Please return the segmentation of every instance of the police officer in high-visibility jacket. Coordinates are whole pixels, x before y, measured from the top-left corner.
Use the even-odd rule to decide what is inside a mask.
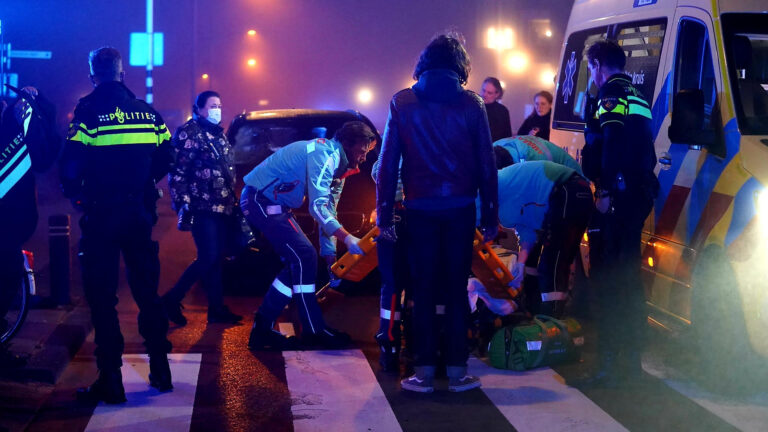
[[[170,135],[161,117],[150,105],[138,99],[123,83],[124,73],[120,54],[115,48],[105,47],[90,52],[90,78],[96,90],[80,100],[74,113],[61,161],[60,174],[64,192],[83,213],[81,220],[80,258],[85,295],[90,307],[95,332],[96,354],[99,377],[95,383],[80,395],[110,403],[121,403],[126,401],[120,369],[124,343],[116,310],[120,253],[124,257],[130,289],[139,308],[138,322],[150,359],[150,385],[162,391],[172,390],[171,376],[167,358],[171,345],[166,337],[168,322],[157,293],[160,268],[157,243],[150,237],[156,220],[155,207],[157,196],[155,182],[167,174],[171,162]]]
[[[656,163],[652,132],[650,107],[644,96],[634,86],[630,77],[622,72],[626,62],[624,50],[613,41],[602,40],[593,44],[587,51],[588,67],[592,79],[599,89],[598,98],[592,119],[588,119],[585,134],[587,142],[583,156],[584,171],[596,185],[596,209],[601,213],[599,226],[601,242],[601,249],[592,252],[593,279],[598,285],[597,295],[600,311],[598,316],[599,358],[598,370],[592,377],[576,384],[615,385],[622,381],[639,377],[642,373],[640,358],[646,319],[645,300],[640,271],[641,259],[640,243],[643,224],[651,210],[658,191],[658,181],[653,171]]]

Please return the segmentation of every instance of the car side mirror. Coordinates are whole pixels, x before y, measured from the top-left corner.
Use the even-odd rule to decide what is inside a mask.
[[[673,108],[670,125],[668,129],[668,136],[673,143],[688,144],[691,149],[699,150],[704,146],[709,147],[715,145],[716,137],[714,131],[710,130],[704,128],[705,121],[704,110],[704,95],[702,89],[682,89],[673,97]]]

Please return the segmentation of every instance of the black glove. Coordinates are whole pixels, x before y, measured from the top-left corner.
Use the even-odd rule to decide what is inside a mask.
[[[194,215],[193,211],[189,208],[188,204],[184,204],[180,209],[178,213],[178,219],[177,228],[181,231],[191,231],[194,221]]]

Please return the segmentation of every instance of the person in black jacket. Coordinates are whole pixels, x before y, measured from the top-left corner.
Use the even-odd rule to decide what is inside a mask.
[[[534,94],[534,110],[524,121],[518,130],[516,135],[533,135],[549,141],[550,133],[551,109],[553,99],[553,95],[545,90]]]
[[[168,178],[173,208],[181,215],[179,229],[191,230],[197,250],[197,258],[188,267],[171,290],[161,297],[170,321],[183,326],[188,322],[181,311],[181,300],[196,281],[200,279],[208,297],[208,322],[234,324],[242,320],[242,316],[232,313],[223,302],[222,265],[226,251],[236,233],[240,231],[240,220],[236,212],[237,200],[234,190],[235,175],[234,166],[234,154],[221,126],[221,96],[213,91],[204,91],[198,95],[193,105],[193,117],[177,130],[172,141],[176,161]],[[191,226],[185,226],[184,220],[191,221]]]
[[[24,259],[22,253],[22,244],[32,236],[37,225],[38,217],[35,178],[33,172],[43,172],[49,168],[58,156],[61,146],[61,139],[55,128],[55,107],[33,87],[23,87],[13,107],[7,109],[4,100],[2,104],[3,109],[0,115],[0,333],[4,332],[8,326],[5,316],[16,291],[9,287],[21,285],[24,275]],[[7,352],[5,346],[0,346],[0,367],[19,366],[23,363],[16,357]]]
[[[80,258],[85,296],[89,304],[95,333],[96,357],[99,376],[96,382],[80,395],[112,404],[126,402],[121,372],[124,343],[116,310],[120,255],[124,256],[128,283],[139,309],[138,325],[150,358],[149,384],[162,392],[173,389],[167,355],[172,346],[166,337],[168,321],[157,293],[160,268],[157,242],[151,239],[153,226],[157,218],[155,213],[157,194],[155,183],[166,175],[171,164],[170,135],[161,117],[150,105],[138,99],[123,83],[124,75],[120,53],[115,48],[105,47],[90,52],[89,60],[94,91],[80,100],[74,112],[61,160],[60,173],[64,193],[83,213],[81,220]]]
[[[599,89],[596,104],[589,109],[593,117],[587,120],[585,136],[589,150],[583,153],[585,171],[596,184],[596,207],[599,213],[600,247],[590,253],[594,279],[598,285],[597,296],[600,312],[598,316],[599,360],[597,373],[585,380],[576,381],[575,385],[616,385],[619,380],[638,378],[642,372],[640,358],[646,325],[645,297],[641,279],[641,234],[643,225],[652,208],[659,186],[653,170],[656,162],[651,125],[652,121],[650,107],[644,96],[633,86],[631,78],[622,72],[626,59],[623,49],[613,41],[602,40],[594,43],[587,51],[588,67],[592,79]]]
[[[475,199],[479,190],[481,221],[486,240],[494,238],[498,230],[497,176],[489,127],[482,99],[472,92],[464,89],[470,70],[470,60],[457,34],[443,34],[433,39],[421,54],[414,72],[416,84],[395,94],[391,101],[379,162],[377,185],[377,224],[381,231],[379,242],[396,240],[394,216],[395,200],[399,172],[402,178],[407,229],[407,248],[414,259],[410,260],[414,304],[415,374],[401,381],[402,389],[420,392],[433,392],[437,342],[434,324],[437,296],[444,296],[446,301],[445,320],[446,348],[443,352],[451,391],[463,391],[481,386],[479,378],[466,374],[468,354],[466,335],[469,308],[466,290],[471,263],[476,215]]]
[[[511,137],[512,133],[509,110],[499,102],[503,95],[504,91],[499,80],[494,77],[487,77],[483,82],[481,89],[481,96],[484,102],[491,134],[491,138],[493,142],[503,138]]]

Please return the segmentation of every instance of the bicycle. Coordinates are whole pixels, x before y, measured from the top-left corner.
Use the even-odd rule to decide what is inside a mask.
[[[23,250],[25,275],[22,281],[18,286],[12,287],[13,293],[9,295],[8,309],[0,319],[0,346],[7,344],[19,331],[27,315],[32,297],[36,293],[36,288],[34,276],[34,257],[32,252]]]

